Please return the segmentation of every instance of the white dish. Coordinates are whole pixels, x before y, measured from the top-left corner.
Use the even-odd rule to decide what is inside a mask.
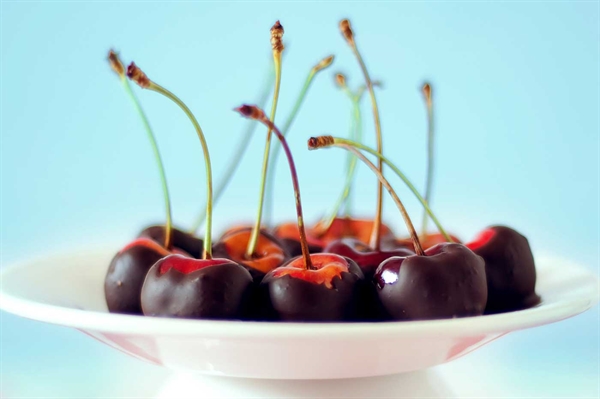
[[[547,258],[536,259],[538,275],[537,290],[543,301],[538,307],[516,312],[478,317],[432,321],[369,323],[279,323],[172,319],[110,314],[106,308],[103,289],[104,277],[110,261],[117,249],[107,250],[93,250],[46,257],[10,266],[1,270],[0,309],[23,317],[78,329],[108,345],[140,359],[174,369],[193,371],[213,375],[278,379],[330,379],[363,377],[393,374],[423,369],[456,359],[509,332],[555,322],[579,314],[596,304],[599,297],[598,280],[589,270],[562,260]]]

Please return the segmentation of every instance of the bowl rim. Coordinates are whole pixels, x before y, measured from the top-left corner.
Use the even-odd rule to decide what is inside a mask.
[[[576,271],[587,278],[589,291],[586,295],[567,297],[555,302],[540,304],[532,308],[505,313],[461,318],[415,321],[305,323],[293,322],[267,322],[257,321],[180,319],[118,314],[53,305],[19,297],[4,291],[3,281],[6,277],[18,270],[52,258],[69,258],[93,253],[106,255],[107,247],[97,247],[34,257],[0,268],[0,310],[33,320],[84,330],[143,336],[195,336],[204,338],[273,339],[303,338],[338,339],[363,337],[367,333],[370,338],[387,337],[441,337],[501,333],[528,328],[562,320],[579,314],[593,307],[600,298],[600,281],[591,270],[564,259],[545,256],[536,258],[536,264],[566,262],[570,272]],[[565,267],[546,267],[560,272]],[[109,249],[114,252],[114,245]]]

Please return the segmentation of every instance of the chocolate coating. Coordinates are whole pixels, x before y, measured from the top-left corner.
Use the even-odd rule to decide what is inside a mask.
[[[159,260],[166,255],[152,248],[141,245],[135,245],[120,252],[112,259],[104,282],[105,297],[108,309],[111,313],[142,314],[140,295],[143,283],[149,269]]]
[[[357,304],[360,284],[365,279],[359,267],[351,259],[345,258],[349,265],[349,272],[342,272],[340,277],[334,277],[331,281],[332,288],[328,288],[325,284],[320,284],[300,279],[287,275],[280,277],[275,277],[271,271],[264,278],[260,286],[261,298],[268,317],[276,320],[306,322],[330,322],[348,320],[356,319]]]
[[[171,245],[176,248],[178,248],[186,252],[196,259],[202,258],[203,250],[203,240],[189,233],[173,227],[171,231]],[[138,237],[142,237],[149,238],[161,245],[164,245],[165,235],[165,225],[153,225],[144,229],[139,233]]]
[[[467,244],[473,251],[484,259],[486,269],[488,292],[488,300],[485,313],[496,313],[524,309],[540,303],[540,297],[535,293],[536,273],[534,259],[527,238],[511,228],[504,226],[493,226],[488,229],[494,232],[488,240],[482,243],[475,242]]]
[[[160,267],[163,262],[176,262],[185,258],[179,255],[172,255],[156,263],[148,273],[141,292],[141,302],[144,315],[183,318],[226,319],[238,319],[242,318],[248,297],[251,289],[252,279],[248,271],[242,266],[231,261],[202,268],[186,274],[172,268],[161,275]],[[194,262],[206,262],[201,259]]]
[[[393,257],[382,263],[376,271],[374,279],[381,302],[391,317],[396,320],[415,320],[438,319],[481,315],[484,311],[487,299],[487,287],[484,260],[463,245],[454,243],[437,244],[425,252],[427,256]]]

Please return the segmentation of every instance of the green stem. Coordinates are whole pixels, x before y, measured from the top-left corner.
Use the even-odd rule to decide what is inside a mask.
[[[170,198],[164,166],[158,147],[157,141],[146,116],[125,75],[121,75],[121,80],[125,89],[142,121],[152,148],[159,172],[166,211],[166,219],[164,245],[165,249],[169,249],[171,245],[172,223],[172,215]]]
[[[427,101],[427,118],[428,122],[427,151],[427,167],[426,186],[424,198],[428,205],[430,202],[433,181],[434,159],[434,130],[433,109],[431,101]],[[422,222],[422,235],[427,235],[427,228],[428,216],[426,212],[424,212]]]
[[[213,203],[216,205],[230,182],[232,177],[236,171],[248,147],[254,132],[258,125],[255,121],[249,120],[247,127],[240,140],[235,151],[231,157],[227,168],[214,191]],[[269,79],[259,97],[258,103],[262,108],[267,100],[273,85],[272,84],[272,79]],[[204,222],[206,217],[206,210],[204,207],[202,212],[198,217],[190,230],[192,232],[196,232]],[[269,72],[269,78],[273,73],[272,67]]]
[[[336,146],[345,145],[355,147],[361,150],[363,150],[375,156],[391,168],[409,188],[422,205],[440,232],[448,242],[454,242],[448,234],[430,208],[428,204],[418,191],[402,171],[396,166],[386,157],[381,154],[374,149],[360,143],[351,140],[340,138],[334,138],[332,145]]]
[[[204,156],[206,171],[207,191],[206,214],[206,222],[203,252],[203,259],[212,259],[212,241],[211,237],[212,229],[212,200],[213,196],[212,185],[212,172],[209,152],[205,137],[199,124],[190,110],[179,98],[169,91],[161,86],[151,81],[148,86],[147,89],[160,93],[173,101],[181,108],[188,117],[194,126],[201,143]]]
[[[309,73],[297,98],[293,108],[281,130],[282,135],[286,137],[289,130],[300,109],[317,71],[313,68]],[[269,174],[267,171],[266,196],[266,210],[267,214],[265,215],[266,223],[271,224],[273,208],[274,182],[275,176],[277,168],[275,168]],[[277,143],[274,148],[271,162],[276,165],[282,145]]]
[[[259,193],[259,200],[257,216],[251,235],[246,252],[246,257],[250,259],[254,256],[260,233],[265,192],[266,181],[269,161],[271,139],[272,133],[271,126],[268,129],[263,159],[261,179],[261,183]],[[273,123],[275,117],[280,89],[281,77],[281,52],[277,53],[274,53],[275,77],[275,86],[271,111],[270,119]]]

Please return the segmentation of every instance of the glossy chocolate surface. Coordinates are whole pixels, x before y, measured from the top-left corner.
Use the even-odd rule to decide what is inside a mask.
[[[496,313],[522,309],[537,305],[541,300],[535,292],[536,274],[534,259],[527,238],[511,228],[504,226],[493,226],[483,231],[480,236],[467,245],[485,260],[488,290],[488,300],[485,313]]]
[[[105,297],[109,311],[113,313],[138,314],[142,314],[140,295],[143,283],[149,269],[159,260],[167,255],[166,250],[157,248],[157,244],[149,240],[140,240],[150,242],[152,245],[143,245],[141,244],[129,246],[115,255],[110,264],[104,283]]]
[[[199,259],[202,257],[203,251],[203,240],[187,232],[176,228],[172,228],[171,233],[171,245],[184,251],[193,257]],[[153,225],[146,228],[139,233],[138,237],[146,237],[152,239],[162,246],[164,245],[165,235],[165,225]]]
[[[352,320],[356,318],[358,296],[364,277],[359,267],[351,259],[343,258],[348,264],[347,270],[329,280],[330,288],[324,283],[317,283],[298,278],[291,275],[276,276],[275,270],[267,274],[260,285],[260,299],[262,307],[266,310],[265,316],[270,319],[286,321],[325,322]],[[298,259],[294,257],[290,263]]]
[[[487,286],[485,272],[485,264],[482,258],[463,245],[454,243],[437,244],[425,252],[427,256],[393,257],[383,262],[376,271],[374,279],[381,303],[393,320],[420,320],[449,318],[482,315],[487,301]]]
[[[240,265],[226,259],[212,259],[213,264],[185,274],[173,267],[161,274],[161,265],[165,262],[185,262],[186,258],[179,255],[172,255],[156,263],[148,273],[141,292],[141,302],[144,315],[183,318],[224,319],[239,319],[243,318],[248,299],[251,293],[252,278],[247,270]],[[193,262],[208,262],[204,260],[193,260]]]

